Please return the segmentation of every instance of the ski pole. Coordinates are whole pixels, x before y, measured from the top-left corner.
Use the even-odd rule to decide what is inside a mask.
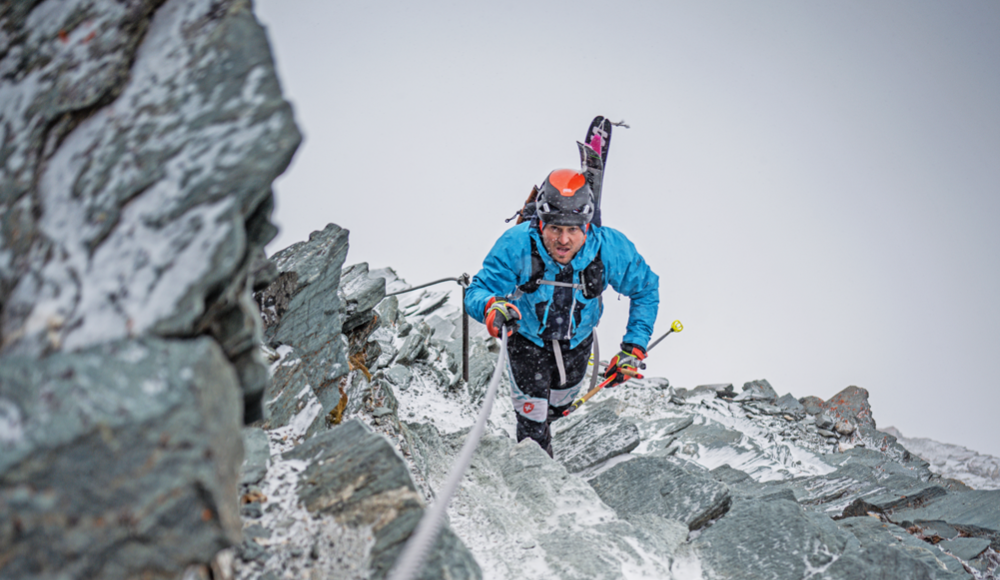
[[[664,339],[669,335],[674,332],[680,332],[683,330],[683,326],[679,320],[675,320],[671,325],[671,328],[663,335],[655,341],[648,347],[647,352],[651,350]]]
[[[563,416],[567,416],[578,408],[611,382],[615,377],[613,376],[606,379],[582,397],[573,402],[570,408],[563,412]],[[626,372],[622,371],[627,375],[631,377],[642,377],[638,373]]]
[[[571,406],[563,412],[563,416],[567,416],[578,408],[610,383],[614,378],[614,376],[606,379],[595,387],[585,395],[573,402]],[[649,346],[647,350],[647,353],[669,335],[674,332],[679,332],[683,330],[683,326],[679,320],[675,320],[668,331]],[[643,378],[638,373],[632,372],[622,371],[629,378],[636,377]],[[645,364],[641,362],[641,368],[645,368]],[[597,372],[596,365],[593,372]]]

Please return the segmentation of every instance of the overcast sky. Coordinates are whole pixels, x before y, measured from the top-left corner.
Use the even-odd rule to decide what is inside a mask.
[[[878,425],[1000,455],[1000,2],[839,1],[835,2],[349,2],[256,0],[256,13],[267,27],[283,85],[305,139],[290,168],[276,183],[278,238],[268,247],[271,254],[332,222],[351,230],[348,262],[392,267],[412,285],[477,269],[531,188],[557,167],[579,167],[576,146],[595,114],[629,122],[630,129],[615,128],[605,182],[604,223],[626,233],[661,279],[661,302],[655,337],[680,318],[686,329],[651,352],[649,375],[666,376],[678,387],[766,378],[780,394],[831,396],[850,384],[868,389]],[[628,301],[608,290],[600,335],[606,350],[621,341]]]

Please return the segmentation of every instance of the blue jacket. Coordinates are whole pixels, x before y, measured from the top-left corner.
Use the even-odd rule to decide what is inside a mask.
[[[630,299],[629,319],[623,341],[646,348],[657,316],[659,298],[658,279],[630,241],[621,233],[609,227],[591,227],[584,244],[569,264],[573,269],[573,283],[581,283],[580,274],[600,252],[604,267],[602,291],[609,286]],[[545,265],[544,280],[555,280],[556,274],[564,268],[546,252],[537,229],[525,222],[507,230],[499,239],[485,259],[481,270],[473,279],[466,293],[465,304],[470,315],[484,323],[486,305],[491,297],[512,296],[518,286],[528,281],[532,273],[531,242],[533,238]],[[546,323],[555,287],[541,284],[535,292],[524,294],[513,301],[523,316],[518,332],[539,346],[544,346],[540,335]],[[574,348],[589,336],[599,321],[603,308],[597,298],[586,299],[580,289],[573,289],[570,348]]]

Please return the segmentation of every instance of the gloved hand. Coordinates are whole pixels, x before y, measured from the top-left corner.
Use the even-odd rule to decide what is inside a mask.
[[[646,357],[646,353],[644,349],[636,345],[628,343],[621,343],[621,351],[612,358],[604,373],[604,379],[613,378],[606,388],[614,387],[633,377],[638,378],[644,378],[637,372],[638,368],[646,368],[642,362]]]
[[[506,300],[493,297],[487,302],[485,313],[485,323],[490,334],[495,338],[500,338],[501,329],[507,327],[507,335],[510,336],[518,327],[518,322],[521,318],[521,314],[516,306]]]

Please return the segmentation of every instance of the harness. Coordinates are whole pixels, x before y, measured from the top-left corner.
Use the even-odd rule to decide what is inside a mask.
[[[545,272],[545,264],[534,238],[530,236],[532,271],[527,282],[517,287],[510,300],[517,300],[525,294],[535,293],[541,285],[570,288],[581,291],[586,299],[598,298],[600,304],[603,287],[604,268],[600,249],[592,262],[583,269],[580,274],[580,283],[570,283],[543,279]],[[560,387],[566,383],[566,374],[560,345],[558,339],[552,339],[552,345],[560,378]],[[597,335],[594,331],[593,338],[595,364],[599,364],[599,349]],[[593,376],[592,383],[596,381],[596,370]]]

